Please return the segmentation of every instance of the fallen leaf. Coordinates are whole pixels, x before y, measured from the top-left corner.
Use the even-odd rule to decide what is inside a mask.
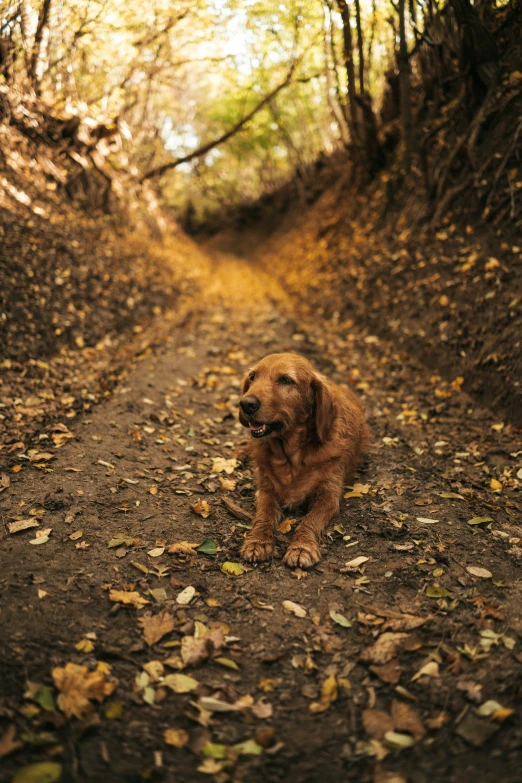
[[[372,646],[367,648],[361,653],[361,661],[377,664],[383,664],[387,663],[394,658],[410,637],[408,633],[400,633],[384,632]]]
[[[243,574],[246,570],[241,564],[227,561],[222,564],[221,569],[224,573],[235,576],[239,576]]]
[[[107,679],[107,664],[99,663],[96,669],[92,671],[86,666],[68,662],[64,667],[58,667],[52,670],[52,674],[55,685],[60,692],[57,701],[59,707],[67,717],[76,717],[81,719],[92,712],[94,708],[92,704],[93,699],[100,702],[107,696],[112,694],[116,687],[118,681],[111,681]]]
[[[426,676],[426,677],[435,678],[439,677],[439,664],[434,661],[430,661],[425,664],[419,670],[411,679],[412,682],[417,680],[421,677]]]
[[[164,610],[156,615],[148,617],[141,617],[138,621],[143,630],[143,635],[146,642],[149,646],[153,645],[174,629],[175,625],[173,616]]]
[[[425,593],[427,597],[437,599],[445,597],[449,597],[452,595],[450,591],[443,587],[437,586],[427,586]]]
[[[230,479],[220,476],[220,485],[222,490],[227,491],[233,491],[236,489],[237,483],[234,479]]]
[[[38,452],[30,455],[28,459],[32,462],[41,461],[48,461],[54,459],[55,455],[49,452]]]
[[[131,537],[128,537],[122,534],[118,534],[118,535],[111,539],[108,544],[108,548],[112,548],[116,547],[125,546],[129,547],[132,546],[135,540]]]
[[[167,546],[166,550],[169,554],[173,554],[180,555],[187,557],[194,557],[195,551],[200,546],[196,543],[191,543],[183,541],[184,542],[178,542]]]
[[[490,481],[490,486],[493,491],[497,492],[501,492],[502,490],[502,486],[501,482],[494,478],[493,477]]]
[[[239,752],[240,755],[260,755],[263,751],[263,747],[257,743],[254,739],[250,739],[240,743],[233,746],[235,751]]]
[[[164,739],[165,743],[177,748],[181,748],[188,744],[190,738],[188,733],[182,729],[174,729],[170,728],[165,730],[163,734]]]
[[[83,653],[88,654],[94,650],[95,646],[92,640],[85,637],[79,641],[75,646],[78,651]]]
[[[408,614],[404,614],[387,620],[383,625],[381,630],[383,631],[387,630],[398,631],[409,631],[419,627],[433,619],[433,616],[423,617]]]
[[[213,651],[213,647],[209,638],[196,638],[192,636],[185,636],[181,641],[181,658],[185,666],[194,666],[198,665],[209,658]]]
[[[159,546],[161,547],[156,547],[149,551],[148,550],[148,555],[153,558],[161,556],[165,551],[165,547]]]
[[[187,605],[191,602],[194,597],[196,593],[196,588],[192,586],[188,586],[178,594],[176,598],[176,603],[180,605]]]
[[[488,700],[481,705],[475,710],[476,714],[482,717],[488,717],[492,716],[497,712],[504,709],[500,703],[494,700]],[[510,714],[514,711],[510,710]]]
[[[109,595],[111,601],[128,605],[132,605],[139,609],[150,602],[137,592],[120,591],[120,590],[111,589]]]
[[[469,520],[468,520],[467,524],[473,525],[477,525],[482,524],[493,521],[491,517],[478,516],[480,517],[475,517]]]
[[[81,530],[79,530],[69,535],[69,539],[74,541],[79,539],[82,537],[83,533],[83,531]]]
[[[292,614],[299,618],[305,618],[307,615],[307,611],[303,607],[296,603],[292,601],[288,600],[283,600],[282,604],[284,611],[290,614]]]
[[[62,776],[62,765],[56,762],[45,761],[47,762],[40,762],[24,767],[17,772],[12,779],[12,783],[58,783]]]
[[[362,721],[365,731],[372,737],[382,740],[388,731],[393,731],[394,727],[394,722],[391,716],[387,713],[381,710],[373,709],[364,709],[362,712]]]
[[[164,672],[164,667],[162,662],[157,660],[152,660],[143,665],[144,671],[149,675],[150,681],[154,682],[158,682],[163,676]]]
[[[208,502],[203,499],[201,499],[191,506],[192,511],[200,516],[205,519],[209,517],[212,512],[212,508]]]
[[[208,775],[217,776],[217,774],[221,772],[223,768],[223,764],[217,760],[212,758],[205,758],[201,764],[197,767],[197,771]]]
[[[343,627],[347,628],[352,627],[352,623],[345,617],[341,614],[330,609],[329,615],[332,620],[337,624]]]
[[[369,560],[369,558],[365,556],[360,556],[356,558],[346,563],[345,562],[345,567],[349,569],[357,569],[361,565]]]
[[[384,665],[374,665],[369,668],[374,673],[384,682],[392,684],[396,684],[399,682],[401,674],[401,669],[397,660],[393,659]]]
[[[12,522],[7,524],[8,529],[10,534],[14,534],[31,528],[38,527],[40,523],[36,519],[32,518],[28,518]]]
[[[310,711],[315,714],[326,711],[332,703],[336,701],[338,694],[337,680],[334,675],[330,675],[322,684],[321,688],[320,701],[318,702],[313,702],[309,707]]]
[[[228,475],[231,475],[234,471],[240,464],[237,460],[233,458],[228,460],[222,457],[213,458],[212,467],[212,473],[219,473],[224,472]]]
[[[165,676],[162,681],[162,685],[171,689],[176,693],[188,693],[198,688],[199,682],[192,677],[179,673],[174,674],[170,674]]]
[[[297,519],[284,519],[280,524],[278,528],[279,532],[283,534],[287,534],[287,533],[291,532],[293,526],[297,523]]]
[[[393,731],[387,731],[384,738],[387,743],[398,749],[408,748],[415,744],[416,741],[415,738],[408,734],[405,734]]]
[[[202,748],[201,751],[204,755],[212,759],[218,760],[227,758],[227,748],[225,745],[208,741]]]
[[[467,572],[474,576],[487,579],[492,577],[492,573],[488,570],[482,567],[472,566],[467,566],[466,568]]]
[[[201,543],[197,548],[197,552],[208,555],[215,555],[217,551],[217,547],[215,541],[208,539]]]
[[[425,735],[426,731],[415,709],[410,705],[404,702],[400,702],[394,699],[392,703],[391,713],[395,728],[413,735],[418,740],[422,739]]]
[[[240,670],[240,668],[236,662],[231,659],[224,657],[217,657],[213,659],[213,662],[217,663],[220,665],[230,669],[236,670]]]
[[[439,523],[439,519],[435,519],[420,517],[416,517],[417,521],[424,524],[435,524]]]
[[[47,543],[49,540],[49,535],[46,534],[42,531],[38,531],[42,534],[37,536],[36,538],[29,541],[29,544],[34,545],[41,545]]]
[[[259,701],[253,705],[252,704],[251,710],[254,715],[259,719],[267,719],[273,716],[273,706],[268,702],[264,701],[264,699],[259,699]]]

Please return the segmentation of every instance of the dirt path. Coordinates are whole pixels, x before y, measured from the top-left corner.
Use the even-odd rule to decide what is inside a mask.
[[[521,781],[522,637],[520,559],[522,436],[462,395],[458,378],[451,386],[355,324],[298,317],[283,293],[261,272],[225,255],[213,259],[213,283],[193,304],[191,315],[158,352],[143,361],[110,400],[86,416],[69,420],[42,441],[42,456],[11,454],[4,472],[11,484],[0,495],[0,628],[0,781],[11,781],[15,772],[40,761],[61,766],[62,781],[248,781],[426,783]],[[239,560],[239,549],[255,504],[251,465],[234,459],[246,435],[237,423],[236,408],[241,374],[251,361],[264,354],[287,349],[302,352],[334,380],[354,384],[365,403],[374,436],[371,453],[325,542],[322,563],[309,573],[289,571],[280,560],[289,536],[279,532],[279,558],[236,575],[223,571]],[[39,519],[39,527],[10,535],[10,522]],[[303,618],[284,612],[282,601],[293,601],[305,610]],[[30,542],[47,528],[53,529],[42,545]],[[32,781],[57,780],[59,767],[50,767],[49,777]]]

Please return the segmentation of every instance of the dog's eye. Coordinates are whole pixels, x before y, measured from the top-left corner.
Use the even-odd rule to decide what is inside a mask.
[[[249,373],[248,377],[250,381],[254,381],[255,379],[255,372],[253,371]]]
[[[278,383],[284,385],[295,385],[295,381],[291,378],[287,376],[282,376],[278,379]]]

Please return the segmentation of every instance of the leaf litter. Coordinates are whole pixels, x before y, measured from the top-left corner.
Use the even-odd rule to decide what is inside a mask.
[[[112,445],[104,432],[104,461],[93,455],[103,525],[104,575],[94,596],[103,622],[78,627],[70,644],[72,664],[64,648],[56,648],[41,675],[49,690],[24,701],[25,708],[60,712],[65,721],[93,720],[98,712],[110,722],[147,721],[167,760],[186,755],[193,767],[214,775],[269,758],[276,771],[279,744],[306,758],[306,739],[299,734],[300,709],[319,735],[326,719],[346,720],[348,693],[364,693],[364,701],[353,700],[357,729],[343,742],[350,759],[367,755],[377,781],[404,781],[403,775],[380,766],[388,753],[406,757],[419,742],[428,759],[427,732],[441,732],[450,753],[456,739],[476,748],[501,731],[509,744],[513,705],[494,677],[517,655],[517,635],[499,613],[513,583],[506,563],[517,563],[516,485],[520,456],[492,475],[471,463],[490,460],[484,427],[469,419],[469,435],[455,434],[455,462],[439,454],[441,471],[433,471],[429,446],[448,454],[454,427],[446,421],[444,410],[419,416],[444,400],[421,383],[403,394],[396,372],[383,347],[370,343],[377,358],[358,352],[355,329],[331,322],[325,336],[308,322],[307,341],[322,348],[334,367],[343,367],[347,354],[355,355],[353,383],[364,397],[366,383],[372,383],[381,407],[393,411],[377,419],[377,429],[386,424],[371,461],[378,467],[365,468],[348,490],[342,520],[317,569],[287,573],[276,554],[274,561],[251,568],[238,558],[245,530],[252,524],[255,484],[250,462],[233,451],[243,434],[235,425],[236,384],[249,360],[266,351],[244,320],[239,331],[253,341],[235,364],[236,375],[208,372],[166,381],[138,425],[141,441],[128,436],[143,461],[127,463],[122,440]],[[64,461],[71,438],[65,437],[54,455],[51,436],[26,459],[14,454],[0,481],[3,499],[43,466],[59,475],[66,503],[61,511],[46,517],[54,530],[46,545],[55,554],[69,524],[79,518],[82,529],[64,536],[72,556],[82,559],[69,586],[65,578],[57,585],[32,567],[27,589],[45,594],[44,604],[63,594],[75,607],[75,583],[96,570],[82,558],[100,555],[96,527],[83,491],[90,466]],[[481,665],[483,655],[493,665],[478,702],[455,688],[455,702],[441,710],[430,704],[430,688],[451,684],[462,667]],[[27,505],[12,509],[6,527],[29,520],[9,541],[27,550],[32,528],[42,532],[42,517],[30,516],[28,509],[43,507],[43,499],[26,494]],[[0,737],[9,759],[17,759],[21,734],[8,725]],[[224,329],[207,320],[208,331],[221,351]],[[279,721],[289,703],[297,705],[291,729]],[[434,485],[423,487],[416,469],[428,464]],[[206,334],[204,347],[195,345],[201,369],[212,346]],[[76,551],[66,539],[92,541],[92,550]],[[282,520],[278,532],[290,537],[297,521]],[[269,339],[280,326],[266,320]],[[504,454],[520,450],[513,438]],[[401,399],[410,392],[426,402]],[[426,508],[427,517],[417,517],[419,504]],[[350,370],[335,370],[343,382]],[[505,536],[493,536],[492,521]],[[142,717],[151,708],[158,721]],[[203,398],[211,418],[198,407]],[[507,438],[506,428],[493,437]],[[41,473],[51,484],[56,476]],[[413,365],[405,368],[412,382]],[[231,340],[230,352],[241,351]]]

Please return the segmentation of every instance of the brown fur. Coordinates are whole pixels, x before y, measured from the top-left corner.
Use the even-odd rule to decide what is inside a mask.
[[[274,529],[283,516],[283,509],[307,504],[308,511],[297,528],[283,560],[290,567],[309,568],[321,559],[319,546],[322,533],[333,516],[338,512],[344,482],[354,471],[369,442],[369,436],[364,414],[357,398],[350,390],[332,382],[317,372],[305,358],[289,353],[268,355],[249,371],[243,385],[243,402],[255,396],[262,406],[253,414],[248,415],[240,409],[240,422],[249,427],[249,419],[257,424],[281,422],[282,429],[259,439],[252,437],[249,452],[255,463],[258,488],[257,507],[253,528],[246,537],[241,553],[245,560],[253,562],[269,559],[274,554]],[[281,383],[281,376],[292,379],[295,383]]]

